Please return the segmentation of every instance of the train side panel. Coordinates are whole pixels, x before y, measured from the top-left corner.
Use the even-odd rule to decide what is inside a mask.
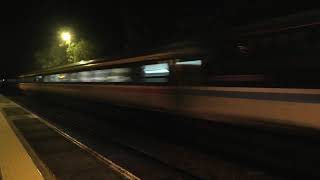
[[[24,91],[33,92],[41,92],[61,94],[74,96],[83,98],[88,99],[93,99],[98,101],[102,101],[111,102],[118,104],[137,106],[158,110],[171,111],[175,110],[174,94],[172,92],[172,88],[168,87],[153,86],[149,86],[109,85],[105,85],[71,84],[53,84],[30,83],[20,83],[18,87]]]
[[[180,107],[179,111],[181,111],[188,115],[204,119],[216,121],[222,121],[234,123],[259,124],[267,125],[268,124],[286,125],[320,129],[320,122],[319,118],[320,114],[320,90],[316,89],[296,89],[274,88],[243,88],[221,87],[195,87],[193,88],[185,88],[184,99],[184,105]]]
[[[119,85],[99,85],[77,84],[52,84],[20,83],[19,86],[22,90],[27,91],[55,93],[75,96],[93,99],[100,101],[112,102],[118,104],[148,109],[173,112],[197,118],[213,121],[219,121],[238,124],[283,125],[320,129],[320,121],[318,117],[320,117],[320,90],[316,89],[296,89],[274,88],[250,88],[228,87],[187,87],[153,86]]]

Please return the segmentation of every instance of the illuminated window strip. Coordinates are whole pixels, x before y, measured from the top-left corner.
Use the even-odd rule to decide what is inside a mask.
[[[193,61],[188,61],[176,62],[176,65],[192,65],[201,66],[202,64],[202,60],[191,60]]]

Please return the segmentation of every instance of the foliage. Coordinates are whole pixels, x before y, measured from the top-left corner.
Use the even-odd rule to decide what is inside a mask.
[[[87,60],[93,57],[94,48],[92,44],[87,41],[83,40],[79,40],[81,41],[74,43],[70,43],[66,50],[67,57],[67,61],[70,63],[78,62],[82,60]]]
[[[58,42],[55,42],[51,44],[49,48],[45,48],[37,52],[36,52],[35,56],[38,66],[40,66],[40,68],[50,68],[50,67],[62,65],[66,63],[65,60],[67,59],[66,48],[62,46],[58,46],[60,45],[56,43]]]
[[[47,48],[42,49],[36,52],[35,57],[37,65],[39,68],[44,69],[67,64],[72,63],[78,62],[82,60],[88,60],[92,58],[93,58],[95,49],[92,43],[88,41],[84,40],[78,40],[80,41],[68,43],[56,41],[53,41],[49,47]]]

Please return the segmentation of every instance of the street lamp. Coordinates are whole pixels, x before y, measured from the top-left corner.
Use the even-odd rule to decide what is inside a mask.
[[[66,42],[68,44],[70,44],[71,40],[71,34],[68,32],[62,32],[61,35],[62,40]]]

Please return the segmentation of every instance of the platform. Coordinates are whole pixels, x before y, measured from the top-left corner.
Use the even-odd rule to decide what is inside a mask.
[[[20,178],[29,179],[40,180],[44,179],[38,168],[33,160],[19,139],[2,113],[0,113],[0,171],[0,179],[22,179]],[[4,105],[7,106],[10,102],[6,100],[1,96],[0,103],[1,109]]]
[[[35,180],[46,179],[131,179],[140,179],[96,152],[57,128],[53,125],[15,103],[0,94],[0,180],[23,179],[31,179]]]

